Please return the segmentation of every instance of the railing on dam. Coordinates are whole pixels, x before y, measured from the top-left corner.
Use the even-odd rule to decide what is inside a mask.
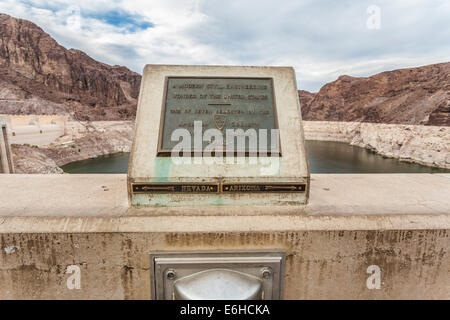
[[[0,173],[14,173],[14,168],[11,150],[10,149],[9,137],[8,136],[7,128],[6,124],[1,124],[0,122]]]

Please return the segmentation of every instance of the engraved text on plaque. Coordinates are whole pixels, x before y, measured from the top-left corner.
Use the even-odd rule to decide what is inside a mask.
[[[259,151],[263,150],[269,153],[279,153],[278,136],[275,140],[271,134],[271,129],[278,129],[273,84],[272,78],[247,78],[181,77],[167,77],[163,106],[158,149],[158,153],[170,153],[172,149],[178,142],[171,139],[173,132],[177,129],[185,129],[194,137],[194,122],[201,121],[203,133],[209,129],[217,129],[223,133],[224,151],[228,142],[226,136],[227,129],[242,129],[244,136],[254,129],[260,138],[260,129],[267,130],[267,138],[264,144],[258,143]],[[252,150],[250,144],[246,143],[244,152]],[[210,143],[206,141],[202,141],[203,148]],[[192,138],[192,149],[194,152],[194,143]]]

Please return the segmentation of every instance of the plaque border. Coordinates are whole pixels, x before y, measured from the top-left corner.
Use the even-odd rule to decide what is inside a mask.
[[[167,194],[171,193],[176,194],[215,194],[220,193],[221,187],[219,183],[213,183],[191,182],[193,183],[185,182],[135,182],[131,184],[131,190],[133,194],[147,194],[156,193],[160,194],[162,193]],[[171,191],[134,191],[134,186],[138,186],[137,185],[141,186],[158,187],[171,187],[194,186],[212,186],[217,188],[217,191],[199,191],[191,192],[175,191],[169,192]]]
[[[195,182],[190,183],[188,182],[133,182],[131,185],[131,190],[133,194],[150,194],[154,193],[163,194],[229,194],[252,193],[307,193],[308,189],[308,182],[279,182],[269,183],[251,182],[247,183],[243,182],[234,183],[230,182],[221,183]],[[146,186],[153,187],[151,186],[170,187],[191,186],[195,185],[202,186],[212,186],[217,187],[217,191],[197,191],[191,192],[162,190],[160,191],[134,191],[134,185]],[[267,190],[259,191],[249,190],[227,191],[223,188],[229,185],[256,185],[266,187],[272,187],[276,190]],[[288,185],[296,188],[293,190],[280,190],[280,187],[287,187]]]
[[[272,104],[274,117],[274,121],[275,129],[279,129],[278,118],[275,95],[275,91],[273,77],[238,77],[228,76],[224,77],[216,76],[165,76],[161,110],[157,149],[157,156],[170,156],[172,151],[162,149],[162,144],[164,128],[167,95],[168,91],[168,82],[169,78],[188,79],[247,79],[270,80],[271,84],[272,92]],[[278,149],[274,151],[263,150],[255,152],[251,152],[243,150],[237,150],[234,152],[234,156],[237,156],[237,154],[243,154],[247,157],[251,154],[255,153],[257,157],[262,153],[268,156],[274,155],[281,156],[281,138],[279,133],[278,138]],[[193,150],[187,154],[191,156],[199,155],[203,156],[203,150]],[[222,150],[223,154],[226,154],[226,150]],[[215,152],[211,152],[211,156],[214,156]]]
[[[221,193],[226,194],[249,193],[307,193],[307,182],[284,182],[264,183],[252,182],[248,183],[242,182],[237,183],[221,183]],[[271,187],[275,189],[278,187],[278,190],[271,190],[255,191],[251,190],[247,191],[228,191],[223,188],[230,185],[240,185],[245,186],[250,185],[254,185],[266,187]],[[295,189],[287,190],[279,190],[285,187],[295,187]],[[298,190],[299,187],[302,187],[302,189]]]

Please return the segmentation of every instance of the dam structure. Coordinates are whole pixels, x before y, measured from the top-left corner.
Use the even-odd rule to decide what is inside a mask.
[[[449,299],[450,233],[450,174],[310,174],[307,159],[294,70],[289,67],[241,67],[148,65],[144,70],[136,120],[135,135],[127,174],[28,175],[22,174],[0,174],[0,299],[395,299]],[[272,156],[255,157],[250,143],[230,157],[233,162],[220,161],[200,147],[196,148],[183,159],[165,154],[172,146],[171,133],[180,125],[201,120],[218,137],[223,130],[236,128],[235,109],[239,110],[239,123],[251,123],[255,129],[279,130],[270,149]],[[214,144],[219,154],[229,141]],[[230,95],[240,98],[229,102]]]
[[[0,176],[0,265],[0,299],[151,299],[151,294],[149,253],[165,251],[207,251],[284,250],[286,254],[285,277],[283,299],[449,299],[449,280],[448,276],[450,237],[450,196],[450,174],[311,174],[310,202],[304,209],[281,206],[227,207],[129,208],[126,175],[26,175],[16,174]],[[372,284],[375,265],[379,268],[380,283],[379,288]],[[70,286],[75,276],[79,276],[79,289]]]
[[[35,146],[43,146],[48,145],[66,133],[66,123],[68,119],[68,116],[51,115],[4,115],[0,114],[0,123],[7,124],[10,144],[27,144]]]

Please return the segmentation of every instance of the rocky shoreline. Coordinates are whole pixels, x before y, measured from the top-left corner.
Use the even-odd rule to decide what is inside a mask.
[[[407,125],[395,124],[380,124],[356,122],[305,121],[304,122],[305,139],[309,140],[330,141],[345,142],[357,146],[372,150],[384,156],[398,159],[402,161],[418,163],[424,165],[435,167],[450,169],[450,127],[442,126]]]
[[[429,166],[450,169],[450,127],[388,124],[379,124],[351,122],[304,121],[305,138],[309,140],[332,141],[344,142],[372,150],[384,156],[398,159],[402,161],[413,162]],[[62,136],[49,146],[38,148],[25,145],[12,145],[16,173],[41,173],[45,174],[64,173],[60,167],[68,163],[120,152],[130,152],[134,133],[134,121],[96,121],[90,122],[68,121],[66,127],[66,135]]]
[[[98,156],[112,154],[122,152],[130,152],[134,134],[134,121],[99,121],[89,122],[69,121],[66,125],[66,134],[58,139],[53,143],[45,147],[38,148],[25,145],[12,145],[16,173],[42,173],[46,174],[59,173],[64,173],[60,167],[68,163],[97,157]]]

